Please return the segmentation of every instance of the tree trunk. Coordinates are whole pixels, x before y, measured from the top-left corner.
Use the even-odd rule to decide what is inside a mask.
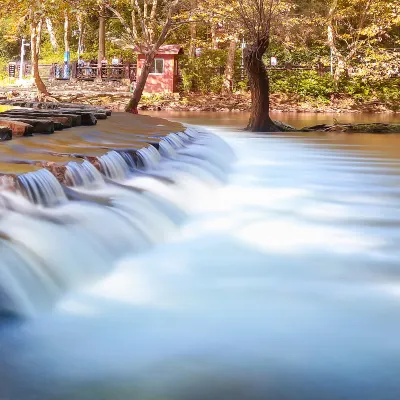
[[[337,63],[334,74],[334,81],[337,83],[340,79],[343,74],[346,70],[346,63],[347,65],[345,58],[338,54],[337,56],[336,54],[337,62]]]
[[[100,10],[99,19],[99,28],[98,37],[99,41],[98,52],[98,72],[99,70],[98,79],[101,80],[102,78],[101,70],[102,65],[102,61],[105,56],[105,8],[103,5]]]
[[[144,90],[145,85],[152,65],[155,57],[156,52],[151,52],[146,55],[145,61],[141,70],[140,76],[138,77],[134,91],[132,97],[129,102],[125,110],[127,112],[136,113],[138,112],[137,108]]]
[[[268,47],[268,41],[262,41],[249,46],[245,51],[244,58],[245,68],[248,75],[252,102],[250,119],[247,128],[247,130],[254,132],[276,132],[280,130],[271,119],[269,115],[269,108],[270,104],[269,99],[269,80],[266,68],[264,62],[262,61],[262,57]]]
[[[334,0],[329,10],[328,18],[327,35],[327,41],[330,48],[331,53],[338,61],[338,62],[334,70],[334,81],[337,83],[339,80],[343,71],[345,70],[346,62],[345,57],[341,54],[336,46],[336,34],[334,25],[335,23],[335,16],[338,0]]]
[[[197,27],[196,23],[192,21],[190,24],[190,41],[189,52],[188,54],[190,58],[194,58],[195,56],[196,45],[197,33]],[[191,6],[192,10],[195,10],[197,6],[197,0],[191,0]]]
[[[196,23],[192,22],[190,25],[190,41],[189,52],[188,54],[190,58],[194,58],[195,56],[196,47],[197,29]]]
[[[32,73],[39,95],[49,96],[49,92],[48,92],[46,87],[40,76],[39,69],[38,41],[38,27],[39,23],[33,20],[35,15],[31,15],[31,20],[30,28],[31,34],[31,55],[32,69]]]
[[[80,46],[79,52],[82,53],[83,53],[85,48],[84,43],[84,33],[83,16],[81,12],[78,12],[77,15],[77,21],[79,33],[79,37],[78,41]]]
[[[47,28],[48,33],[50,38],[50,40],[53,50],[58,50],[58,45],[52,22],[50,18],[48,16],[45,20]]]
[[[67,11],[65,11],[64,14],[64,46],[65,52],[69,52],[70,50],[70,22],[69,15]]]
[[[217,26],[215,22],[211,22],[211,34],[212,48],[213,50],[217,50],[218,49],[217,34]]]
[[[37,39],[36,50],[38,57],[40,57],[41,45],[42,36],[42,32],[43,20],[40,20],[37,26]]]
[[[227,62],[224,74],[223,88],[223,92],[224,94],[228,94],[232,93],[233,87],[234,66],[235,62],[235,58],[237,43],[237,37],[233,37],[230,42],[229,48],[228,51]]]

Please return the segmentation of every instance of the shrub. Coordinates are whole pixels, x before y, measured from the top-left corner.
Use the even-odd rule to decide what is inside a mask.
[[[321,99],[328,99],[334,90],[334,83],[332,77],[328,74],[324,74],[321,76],[315,71],[270,71],[271,93],[280,93],[295,94],[304,97],[311,97]]]

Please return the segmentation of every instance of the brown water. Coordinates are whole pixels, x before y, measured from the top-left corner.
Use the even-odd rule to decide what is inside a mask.
[[[323,147],[330,150],[334,150],[363,152],[364,156],[366,151],[371,155],[375,152],[382,158],[396,160],[400,160],[400,134],[359,134],[325,133],[305,133],[292,135],[292,141],[305,141],[309,143],[309,140],[316,141]],[[306,113],[274,112],[270,114],[274,120],[279,120],[298,128],[326,123],[331,124],[336,120],[340,123],[371,123],[375,122],[384,123],[400,123],[400,113]],[[231,132],[233,127],[236,131],[241,130],[246,126],[249,117],[249,113],[243,112],[185,112],[161,111],[159,112],[148,112],[149,115],[187,124],[204,126],[209,127],[216,127],[226,132]],[[243,136],[250,136],[244,132]],[[373,162],[373,158],[368,161]]]
[[[374,122],[387,123],[400,123],[400,113],[395,114],[391,113],[302,113],[280,112],[274,112],[270,114],[274,120],[279,120],[299,128],[325,123],[333,123],[335,118],[340,123],[370,123]],[[243,112],[185,112],[161,111],[159,112],[151,112],[145,113],[150,115],[191,124],[210,126],[220,126],[242,128],[246,126],[249,117],[249,113]]]
[[[36,171],[39,166],[51,162],[65,164],[71,161],[81,162],[83,156],[98,157],[113,149],[142,148],[152,135],[163,136],[170,132],[182,130],[182,125],[175,123],[169,123],[164,120],[154,119],[144,116],[140,117],[125,113],[116,113],[105,121],[100,120],[96,126],[84,126],[58,131],[50,135],[42,135],[38,134],[31,137],[23,137],[0,143],[0,173],[17,174]],[[0,112],[11,107],[5,106],[0,106]]]

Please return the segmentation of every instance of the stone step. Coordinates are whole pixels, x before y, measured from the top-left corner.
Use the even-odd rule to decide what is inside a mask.
[[[14,121],[21,122],[31,125],[33,128],[33,133],[37,133],[50,134],[54,133],[54,132],[56,128],[56,125],[58,129],[62,129],[62,124],[50,120],[33,118],[34,117],[7,117],[8,120]]]
[[[22,118],[26,118],[31,119],[29,118],[37,119],[53,121],[55,122],[55,130],[59,129],[70,128],[72,127],[72,118],[66,117],[62,115],[56,116],[47,116],[46,114],[28,113],[30,114],[15,113],[11,113],[5,112],[7,113],[0,113],[0,119],[3,115],[7,118],[18,119]]]
[[[80,115],[74,114],[69,114],[56,111],[58,110],[52,111],[33,110],[19,109],[11,110],[0,113],[0,117],[3,115],[17,116],[21,116],[25,115],[29,117],[42,118],[48,118],[46,117],[53,118],[59,122],[61,122],[65,125],[71,125],[69,127],[73,127],[82,125],[82,119]],[[56,118],[66,118],[69,120],[65,122],[61,119]]]
[[[106,114],[106,118],[107,117],[112,115],[112,111],[108,109],[93,106],[84,104],[72,103],[62,103],[40,102],[17,101],[10,100],[0,101],[0,104],[4,104],[30,108],[37,109],[47,109],[51,110],[62,109],[77,109],[90,112],[102,114]]]
[[[31,125],[23,122],[12,120],[0,118],[0,126],[4,126],[9,128],[12,132],[12,137],[31,136],[34,132],[34,127]]]

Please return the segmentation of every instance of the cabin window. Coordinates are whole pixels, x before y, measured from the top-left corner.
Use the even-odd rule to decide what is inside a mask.
[[[164,59],[160,58],[155,58],[157,59],[154,59],[150,72],[152,74],[163,74],[164,72]]]

